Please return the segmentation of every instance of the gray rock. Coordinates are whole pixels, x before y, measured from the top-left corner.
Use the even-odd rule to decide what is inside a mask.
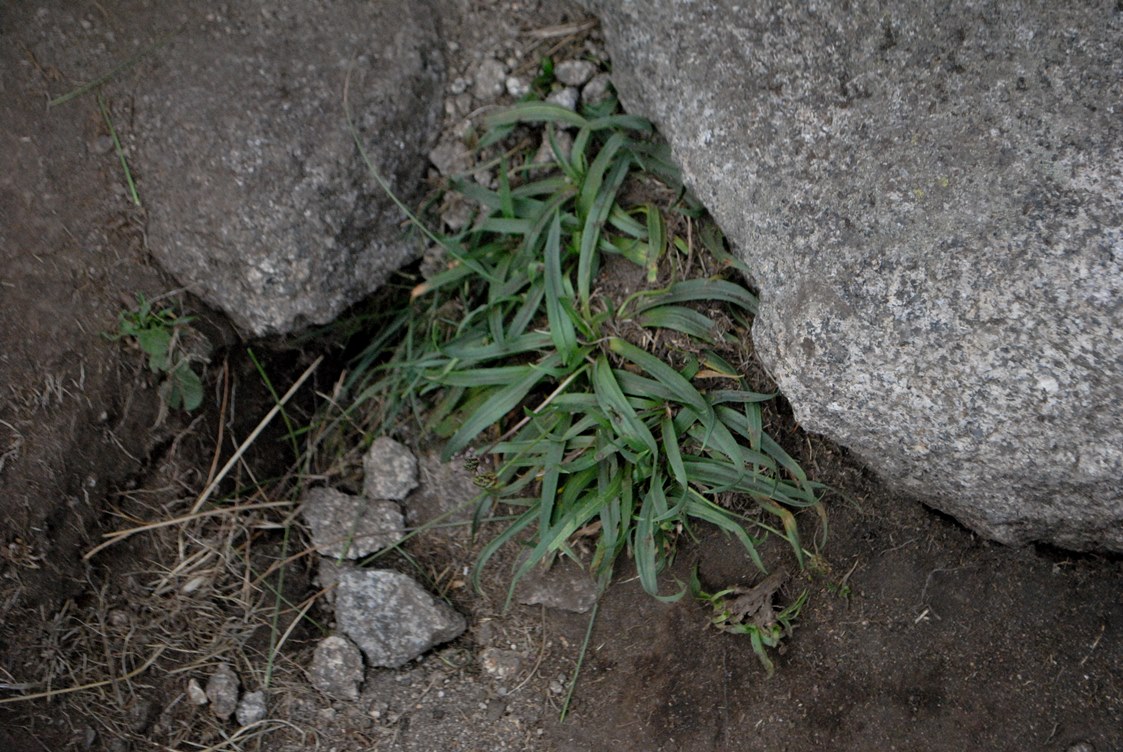
[[[214,715],[221,720],[226,720],[235,712],[238,701],[239,679],[228,663],[221,663],[208,680],[205,691],[206,696],[210,703],[210,707]]]
[[[546,97],[546,101],[560,106],[572,111],[576,110],[580,94],[577,88],[567,87],[553,92]]]
[[[188,680],[187,689],[187,695],[188,699],[192,704],[200,706],[205,705],[209,702],[209,698],[197,679],[193,678]]]
[[[363,457],[364,479],[363,494],[371,499],[384,499],[403,500],[418,485],[417,460],[410,450],[400,443],[387,437],[378,437]]]
[[[248,726],[266,718],[267,710],[264,691],[258,690],[244,694],[238,703],[235,715],[240,726]]]
[[[507,70],[503,63],[493,58],[487,58],[481,62],[476,71],[473,91],[477,99],[484,102],[490,102],[502,95],[505,90],[507,74]]]
[[[321,640],[314,651],[313,660],[309,668],[310,681],[315,688],[332,698],[356,701],[359,696],[359,688],[364,678],[364,670],[362,656],[358,648],[350,641],[342,637],[334,635]]]
[[[450,176],[467,171],[472,165],[472,151],[464,144],[462,139],[453,134],[446,134],[429,153],[429,160],[443,176]]]
[[[500,680],[510,679],[517,675],[521,667],[522,661],[522,655],[516,651],[489,647],[482,650],[479,655],[480,668],[487,674]]]
[[[548,137],[543,135],[542,141],[531,161],[533,165],[552,165],[557,163],[558,158]],[[554,139],[564,159],[569,160],[571,156],[574,139],[567,131],[557,131]]]
[[[313,546],[324,556],[357,559],[397,543],[405,537],[403,516],[400,508],[396,502],[383,499],[374,499],[346,494],[330,488],[314,488],[306,492],[301,509],[302,514],[310,529]]]
[[[327,323],[348,305],[378,288],[390,273],[420,252],[400,228],[401,214],[371,176],[357,152],[342,109],[343,81],[350,70],[349,103],[368,154],[399,195],[409,203],[417,197],[428,149],[440,117],[443,72],[432,6],[425,0],[316,3],[282,0],[264,14],[251,4],[208,26],[187,26],[159,50],[158,63],[138,78],[135,131],[143,136],[136,163],[148,216],[148,244],[161,265],[193,292],[224,311],[249,334],[286,332],[310,323]]]
[[[438,451],[421,453],[419,458],[420,474],[420,485],[403,506],[406,519],[410,527],[420,527],[434,523],[465,523],[471,520],[475,509],[474,502],[480,498],[481,489],[474,483],[474,475],[466,469],[462,463],[455,461],[443,462]]]
[[[611,93],[611,80],[608,74],[602,74],[595,75],[582,89],[581,94],[581,102],[587,106],[594,106],[600,104],[608,99]]]
[[[763,302],[752,333],[759,353],[804,427],[846,445],[899,489],[917,495],[989,537],[1011,543],[1039,540],[1067,547],[1123,550],[1123,118],[1123,57],[1119,53],[1123,16],[1095,3],[979,4],[930,0],[893,6],[867,0],[842,5],[772,0],[756,3],[663,3],[656,0],[588,0],[604,20],[615,84],[630,112],[652,116],[681,161],[686,179],[721,224],[753,271]],[[692,30],[671,46],[662,37],[669,27]]]
[[[505,85],[508,94],[515,98],[520,98],[526,95],[530,89],[530,84],[522,78],[511,76],[506,79]]]
[[[587,83],[596,72],[596,67],[592,62],[581,60],[569,60],[560,62],[556,66],[554,72],[556,79],[565,86],[579,87]]]
[[[432,596],[406,574],[388,570],[349,569],[341,572],[336,594],[336,615],[338,627],[361,649],[370,666],[398,667],[416,658],[434,646],[453,639],[462,633],[466,626],[464,618],[450,607]]]
[[[517,582],[515,593],[516,600],[525,605],[543,605],[547,607],[578,613],[587,613],[596,602],[599,595],[599,589],[595,581],[586,569],[567,557],[557,559],[549,569],[545,569],[541,566],[535,566]]]

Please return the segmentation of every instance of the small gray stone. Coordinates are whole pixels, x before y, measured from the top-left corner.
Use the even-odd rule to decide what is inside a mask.
[[[478,209],[478,204],[465,198],[462,194],[450,191],[446,196],[440,214],[442,222],[452,231],[456,231],[466,226]]]
[[[557,80],[567,86],[579,87],[588,82],[596,72],[596,67],[592,62],[581,60],[562,61],[556,65],[554,73]]]
[[[524,96],[528,93],[530,88],[528,83],[521,78],[512,76],[506,79],[506,85],[507,93],[513,97],[518,98]]]
[[[200,706],[207,704],[209,700],[206,693],[196,678],[192,678],[188,681],[187,688],[187,695],[189,700],[192,704]]]
[[[435,522],[467,522],[472,519],[474,503],[480,496],[480,489],[474,482],[473,473],[469,472],[460,461],[443,462],[438,451],[426,451],[419,456],[420,486],[409,498],[403,509],[408,524],[412,527],[418,527]]]
[[[348,639],[334,635],[324,639],[317,645],[309,671],[310,681],[315,688],[332,698],[355,701],[359,696],[359,688],[364,678],[364,670],[362,656],[358,648]]]
[[[306,492],[301,512],[311,531],[313,546],[324,556],[357,559],[397,543],[405,536],[402,513],[396,502],[383,499],[353,496],[328,488],[315,488]]]
[[[599,596],[599,587],[586,569],[569,559],[561,559],[546,571],[537,565],[516,584],[516,599],[526,605],[539,605],[577,613],[585,613],[591,609]]]
[[[1070,745],[1065,752],[1096,752],[1094,745],[1086,741],[1081,741]]]
[[[382,499],[403,500],[418,484],[417,460],[409,449],[400,443],[387,437],[379,437],[373,443],[363,459],[364,479],[363,494],[371,499]]]
[[[101,155],[107,154],[115,148],[112,140],[109,136],[101,135],[88,142],[87,147],[90,154]]]
[[[515,651],[496,648],[486,648],[479,653],[480,666],[484,672],[498,679],[507,679],[516,675],[521,666],[522,658],[521,654]]]
[[[553,92],[546,97],[546,101],[563,107],[575,112],[579,98],[579,90],[570,86]]]
[[[239,702],[236,709],[236,718],[241,727],[248,726],[258,722],[265,718],[267,711],[264,692],[260,690],[246,693]]]
[[[371,666],[398,667],[419,656],[434,646],[453,639],[462,633],[466,626],[464,618],[445,603],[436,599],[411,578],[401,573],[388,570],[347,569],[341,572],[336,594],[336,617],[340,629],[359,646]]]
[[[507,73],[506,67],[499,61],[493,58],[483,60],[476,71],[474,89],[474,93],[478,100],[488,102],[494,100],[504,92]]]
[[[454,135],[446,134],[428,154],[430,161],[444,177],[467,171],[472,163],[472,154],[462,140]]]
[[[218,719],[227,720],[236,710],[238,698],[239,679],[228,663],[222,663],[216,669],[207,682],[205,693],[210,703],[211,710]]]
[[[541,144],[539,148],[532,159],[532,164],[539,165],[547,165],[556,163],[558,159],[548,138],[544,136]],[[570,157],[573,144],[573,137],[564,131],[559,131],[555,133],[555,140],[562,155],[567,161]]]
[[[608,74],[601,73],[595,76],[582,88],[582,102],[587,106],[594,106],[600,104],[608,99],[610,95],[611,80]]]
[[[487,720],[494,722],[503,717],[507,710],[507,703],[500,698],[493,698],[487,701],[486,710],[486,716]]]

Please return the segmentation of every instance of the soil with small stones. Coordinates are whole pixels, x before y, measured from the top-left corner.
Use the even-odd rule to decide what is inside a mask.
[[[273,404],[242,344],[220,317],[181,293],[147,258],[143,210],[130,203],[97,99],[90,94],[47,109],[47,100],[96,77],[176,23],[205,21],[205,10],[179,2],[174,13],[137,1],[81,5],[50,0],[0,6],[0,67],[6,106],[0,110],[0,651],[0,750],[278,749],[283,750],[866,750],[870,749],[1123,750],[1123,565],[1118,558],[993,545],[914,501],[893,495],[837,447],[792,432],[783,439],[814,477],[840,489],[830,503],[829,571],[787,583],[781,602],[809,588],[810,600],[769,678],[746,639],[715,631],[704,606],[688,598],[666,605],[645,595],[625,566],[599,606],[577,683],[570,687],[590,615],[502,604],[513,551],[487,570],[484,595],[474,593],[463,576],[479,545],[457,530],[416,539],[396,564],[420,576],[469,618],[467,634],[401,670],[369,670],[358,702],[334,701],[315,692],[304,673],[317,639],[330,630],[331,614],[302,541],[281,535],[284,514],[271,508],[157,528],[84,559],[106,532],[184,516],[205,484]],[[465,96],[477,65],[488,57],[525,76],[545,53],[562,60],[597,56],[597,31],[578,10],[557,3],[450,0],[443,6],[449,68],[448,129],[456,134],[478,104]],[[138,352],[104,337],[138,292],[153,297],[169,293],[214,346],[204,409],[197,416],[161,415],[156,382]],[[188,681],[203,682],[223,660],[232,663],[246,691],[268,687],[268,719],[258,728],[240,729],[186,699]],[[672,573],[684,582],[694,570],[710,591],[760,578],[736,544],[701,529],[697,541],[684,540]],[[220,489],[266,489],[265,478],[283,473],[292,456],[278,428],[271,428]],[[129,99],[143,87],[143,60],[104,88],[126,149],[144,136],[129,131]],[[314,361],[315,351],[253,344],[278,388],[285,388]],[[331,394],[341,366],[330,359],[309,380],[305,393]],[[294,421],[309,420],[314,404],[303,396],[289,405]],[[269,504],[263,493],[245,492],[239,504]],[[358,466],[344,456],[340,478]],[[49,698],[5,703],[41,691]],[[557,719],[571,687],[568,717]],[[271,661],[278,634],[286,639]]]

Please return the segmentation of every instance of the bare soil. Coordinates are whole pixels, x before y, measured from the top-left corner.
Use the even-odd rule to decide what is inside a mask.
[[[222,318],[182,293],[148,261],[142,208],[132,205],[94,93],[48,109],[46,101],[106,72],[179,16],[140,2],[78,3],[51,0],[0,6],[0,323],[0,750],[557,750],[963,750],[1123,750],[1123,563],[1118,558],[993,545],[913,500],[896,496],[835,446],[795,432],[784,437],[812,475],[840,490],[830,502],[829,572],[788,583],[785,599],[809,587],[810,601],[769,679],[746,640],[714,630],[705,607],[687,598],[669,605],[648,598],[624,566],[600,604],[566,720],[558,721],[590,616],[528,606],[501,609],[512,551],[486,572],[484,594],[473,593],[464,576],[478,546],[460,529],[416,539],[396,564],[420,577],[467,615],[467,634],[401,670],[369,670],[358,702],[330,700],[311,688],[304,673],[316,640],[330,631],[330,607],[316,580],[317,568],[272,481],[291,466],[292,453],[278,424],[261,438],[215,495],[240,506],[277,505],[160,526],[85,559],[106,532],[186,517],[200,491],[274,403],[245,348]],[[156,381],[138,352],[105,337],[137,295],[169,294],[214,346],[203,410],[193,416],[161,413]],[[576,54],[590,38],[585,17],[561,4],[450,1],[451,81],[487,54],[524,63],[551,50]],[[311,420],[314,393],[332,395],[342,364],[330,344],[252,343],[276,389],[283,391],[324,351],[330,355],[288,409],[295,423]],[[245,689],[268,689],[269,717],[263,724],[244,730],[187,701],[186,688],[225,661],[234,665]],[[685,540],[672,574],[685,581],[695,567],[708,589],[751,584],[761,577],[739,549],[720,535],[699,529],[697,541]],[[142,62],[106,86],[107,103],[126,145],[142,135],[129,132],[129,100],[144,78]],[[345,484],[358,464],[342,451],[332,479]],[[571,37],[535,33],[572,23]],[[496,656],[510,661],[510,673],[494,669]],[[176,3],[184,16],[206,11]]]

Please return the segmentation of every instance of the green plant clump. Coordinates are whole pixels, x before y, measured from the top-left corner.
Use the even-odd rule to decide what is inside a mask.
[[[113,340],[129,339],[136,343],[146,355],[148,367],[153,373],[161,374],[164,378],[159,388],[160,397],[169,408],[193,411],[201,405],[203,397],[203,388],[199,375],[193,370],[190,357],[180,348],[182,335],[192,321],[192,317],[179,315],[170,307],[157,308],[142,295],[138,294],[136,309],[123,311],[119,314],[117,332],[109,336]]]
[[[732,336],[718,318],[739,321],[743,337],[758,300],[729,273],[742,268],[724,249],[715,226],[700,234],[724,265],[718,275],[682,279],[669,257],[688,267],[694,246],[669,228],[685,220],[679,176],[646,119],[619,114],[577,113],[543,102],[525,102],[492,116],[480,147],[497,145],[519,128],[543,128],[553,156],[550,165],[532,163],[529,149],[504,153],[489,164],[497,170],[494,189],[465,179],[451,187],[481,207],[479,216],[455,238],[436,238],[446,256],[445,268],[416,288],[409,315],[399,321],[408,331],[391,362],[364,377],[358,402],[374,396],[429,415],[427,427],[447,437],[446,456],[476,448],[495,468],[476,477],[486,490],[477,517],[502,504],[517,511],[509,525],[481,551],[475,577],[503,544],[529,539],[529,553],[518,565],[511,586],[532,567],[559,554],[577,557],[575,540],[595,538],[590,565],[605,584],[621,552],[633,556],[642,587],[657,598],[675,599],[687,590],[662,595],[658,578],[673,556],[677,536],[701,520],[734,536],[763,571],[759,545],[769,533],[785,537],[801,566],[805,555],[793,510],[812,508],[821,513],[817,485],[763,428],[761,404],[774,396],[752,391],[740,372],[719,354]],[[638,265],[639,289],[620,291],[602,283],[601,270],[609,262]],[[571,148],[562,140],[561,127],[573,133]],[[628,200],[640,194],[669,200]]]

